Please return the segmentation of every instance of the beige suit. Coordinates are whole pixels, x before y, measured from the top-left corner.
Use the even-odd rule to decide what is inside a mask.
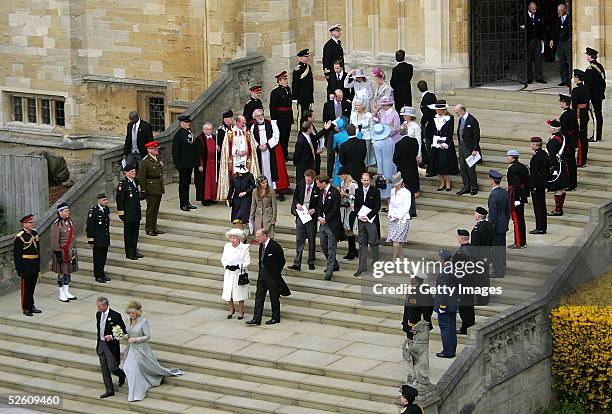
[[[257,190],[253,191],[250,216],[250,221],[254,223],[253,232],[260,228],[265,228],[268,232],[268,237],[273,238],[274,224],[277,219],[277,203],[275,191],[270,188],[270,196],[264,196],[263,198],[259,198],[257,194]]]

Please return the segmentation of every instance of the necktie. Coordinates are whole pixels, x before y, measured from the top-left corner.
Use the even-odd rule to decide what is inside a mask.
[[[364,203],[365,201],[367,196],[367,192],[369,188],[370,187],[366,188],[364,186]]]
[[[132,132],[133,137],[136,137],[137,133],[137,125],[136,123],[133,125]]]
[[[107,319],[106,313],[103,312],[101,315],[100,322],[100,339],[103,340],[104,340],[105,327],[106,323],[106,317]]]
[[[342,45],[340,40],[338,40],[338,46],[341,47]]]
[[[340,74],[337,74],[337,80],[340,81],[341,79],[341,78]]]
[[[323,204],[325,203],[328,190],[325,190],[323,196]]]
[[[311,186],[309,185],[307,185],[306,197],[309,201],[310,196]]]

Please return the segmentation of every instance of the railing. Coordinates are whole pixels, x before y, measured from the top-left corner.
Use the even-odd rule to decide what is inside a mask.
[[[494,412],[502,414],[508,412],[533,412],[539,403],[550,395],[550,376],[546,362],[552,351],[549,314],[552,307],[558,304],[561,295],[607,270],[612,262],[612,199],[600,206],[591,208],[590,222],[556,267],[548,282],[534,298],[527,303],[514,306],[498,316],[480,325],[474,333],[474,343],[463,350],[435,386],[440,399],[438,411],[447,414],[479,412]],[[519,379],[513,384],[524,389],[522,397],[518,398],[510,393],[507,386],[499,386],[513,379]],[[537,387],[529,380],[516,376],[535,367],[539,372],[529,371],[532,379],[539,376],[545,381]],[[514,396],[515,401],[503,401]],[[543,390],[547,395],[536,395]]]
[[[241,109],[249,94],[248,83],[252,79],[262,80],[262,75],[264,58],[260,56],[252,56],[222,64],[219,78],[184,112],[192,118],[192,130],[198,135],[205,120],[211,120],[220,123],[222,113],[230,108]],[[71,214],[75,219],[78,233],[83,231],[88,210],[95,202],[97,193],[104,191],[112,199],[122,175],[121,164],[123,153],[122,145],[92,155],[92,164],[88,171],[64,195],[61,199],[71,205]],[[16,289],[19,281],[15,273],[12,254],[14,236],[0,237],[0,295]],[[49,228],[56,216],[55,209],[50,209],[35,219],[41,239],[41,259],[43,273],[50,258]],[[180,125],[175,121],[167,130],[157,135],[156,140],[160,142],[160,156],[165,166],[165,175],[169,179],[174,171],[172,164],[171,142]],[[16,308],[20,305],[15,303]]]

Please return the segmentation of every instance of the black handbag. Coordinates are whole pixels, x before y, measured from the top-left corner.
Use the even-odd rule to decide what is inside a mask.
[[[375,185],[377,189],[386,189],[387,187],[387,179],[381,174],[377,174],[375,181]]]
[[[241,265],[241,273],[239,274],[238,281],[238,285],[243,286],[243,285],[247,285],[250,283],[248,275],[248,273],[243,270]]]

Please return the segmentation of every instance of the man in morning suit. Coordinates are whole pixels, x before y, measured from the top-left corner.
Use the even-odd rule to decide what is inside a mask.
[[[285,264],[285,259],[282,247],[275,241],[269,238],[266,229],[261,228],[256,231],[255,237],[260,245],[259,254],[259,267],[256,294],[253,317],[251,320],[246,322],[247,326],[261,325],[265,298],[267,292],[269,291],[272,311],[272,318],[264,323],[267,325],[272,325],[280,322],[281,318],[280,307],[280,295],[287,296],[290,294],[289,290],[281,274]]]
[[[88,244],[92,247],[93,255],[93,259],[94,277],[97,282],[104,283],[112,279],[106,276],[104,270],[107,258],[108,251],[110,244],[110,210],[107,205],[109,200],[104,192],[97,195],[97,204],[90,209],[88,213],[86,229]]]
[[[304,49],[297,53],[299,61],[298,65],[294,69],[292,75],[292,84],[291,88],[293,94],[292,99],[299,105],[299,115],[306,109],[311,109],[311,107],[314,102],[314,85],[312,69],[309,63],[309,49]]]
[[[119,366],[120,362],[120,344],[119,340],[113,337],[113,330],[115,326],[120,326],[123,333],[127,332],[125,324],[120,313],[110,309],[108,299],[104,297],[99,297],[96,301],[97,310],[96,317],[97,334],[96,351],[98,356],[104,383],[106,390],[104,394],[100,395],[100,398],[106,398],[114,395],[114,390],[111,373],[119,377],[118,385],[121,386],[125,383],[126,375]]]
[[[314,126],[310,121],[305,121],[302,125],[300,134],[298,136],[295,146],[292,160],[293,164],[296,168],[296,182],[299,184],[304,182],[304,174],[307,170],[311,169],[315,170],[319,148],[319,140],[331,127],[331,121],[326,122],[323,129],[318,134],[314,132]]]
[[[435,110],[432,109],[428,106],[436,103],[438,97],[432,92],[428,91],[427,81],[421,80],[417,83],[417,87],[421,94],[421,98],[420,109],[422,114],[421,121],[421,129],[423,137],[423,148],[425,149],[422,153],[422,165],[428,165],[431,152],[431,146],[435,129],[434,118],[436,114]],[[427,176],[434,176],[435,174],[428,173]]]
[[[553,23],[552,37],[549,43],[550,48],[553,49],[556,45],[556,50],[559,61],[559,68],[561,81],[558,86],[570,86],[569,79],[571,63],[571,39],[572,27],[571,18],[567,13],[567,7],[565,3],[561,3],[557,7],[558,16]]]
[[[138,251],[137,247],[141,217],[141,207],[140,200],[143,198],[141,188],[136,177],[136,165],[126,165],[123,169],[125,173],[125,178],[119,183],[116,195],[117,211],[119,218],[123,221],[124,233],[124,241],[126,257],[131,260],[136,260],[143,257]]]
[[[334,99],[326,102],[323,107],[323,122],[332,121],[343,116],[349,118],[351,110],[351,104],[344,99],[344,93],[340,88],[335,91]],[[328,175],[332,174],[334,170],[335,160],[335,152],[333,146],[334,129],[330,129],[326,137],[327,155],[326,167]]]
[[[571,107],[571,97],[563,94],[559,94],[559,102],[560,106],[563,111],[559,117],[559,121],[561,125],[561,132],[565,138],[568,149],[567,154],[569,155],[567,161],[569,185],[567,189],[569,192],[575,190],[577,186],[577,169],[576,150],[578,147],[578,122],[576,112]]]
[[[320,242],[321,248],[327,260],[325,272],[325,280],[330,281],[334,271],[339,271],[339,266],[336,258],[337,246],[338,241],[344,240],[345,234],[342,224],[340,213],[341,196],[338,189],[331,185],[329,177],[324,175],[319,175],[315,179],[321,195],[320,199],[317,205],[317,215],[320,227],[319,228]]]
[[[279,131],[279,139],[285,160],[288,160],[288,148],[289,138],[291,131],[291,126],[294,120],[292,105],[292,92],[288,85],[287,72],[283,71],[276,75],[277,87],[271,91],[269,105],[271,121],[276,121]]]
[[[526,20],[526,24],[519,27],[523,30],[526,30],[527,46],[527,83],[531,84],[533,81],[535,67],[535,78],[537,83],[547,83],[543,78],[543,60],[544,39],[545,35],[544,22],[541,16],[537,11],[537,4],[534,2],[530,2],[528,8]]]
[[[163,168],[162,162],[158,159],[159,155],[159,145],[157,141],[152,141],[146,145],[148,153],[148,155],[142,160],[138,174],[139,182],[142,183],[142,188],[145,194],[147,202],[146,219],[145,230],[147,235],[152,236],[156,236],[164,233],[158,229],[157,226],[158,215],[162,197],[164,193]]]
[[[186,115],[182,115],[178,117],[180,128],[173,138],[172,145],[172,152],[173,162],[179,173],[179,199],[180,209],[187,212],[191,209],[197,209],[189,202],[189,190],[192,178],[192,174],[196,165],[196,150],[194,136],[190,129],[191,121],[190,117]]]
[[[507,173],[509,199],[512,218],[514,226],[515,243],[508,248],[514,249],[518,249],[526,247],[526,232],[524,212],[525,205],[528,201],[530,192],[529,185],[530,181],[528,168],[519,161],[519,152],[513,149],[507,150],[507,162],[509,165]]]
[[[306,240],[308,240],[309,253],[308,258],[308,262],[309,270],[315,270],[315,251],[317,223],[317,215],[316,208],[318,204],[320,196],[320,192],[314,181],[315,173],[314,169],[307,169],[303,175],[303,180],[296,185],[291,206],[291,214],[296,217],[296,256],[293,265],[289,266],[290,269],[298,271],[301,269],[301,262]],[[298,216],[297,210],[308,212],[312,219],[305,224]]]
[[[542,148],[542,137],[532,137],[530,140],[532,150],[534,154],[530,161],[530,186],[532,202],[536,224],[536,228],[528,233],[537,235],[542,234],[546,234],[547,228],[546,190],[547,186],[547,179],[549,172],[549,167],[548,154]]]
[[[355,278],[367,271],[367,250],[369,245],[372,252],[372,263],[379,261],[379,242],[380,228],[379,213],[381,206],[380,190],[371,185],[371,175],[367,172],[361,173],[361,185],[355,190],[354,211],[358,214],[361,210],[362,206],[366,206],[370,211],[365,215],[357,215],[358,225],[359,251],[359,268],[354,274]]]
[[[605,98],[606,80],[605,68],[597,61],[598,51],[588,47],[586,49],[586,56],[589,66],[585,71],[586,77],[585,81],[589,91],[589,96],[592,106],[594,122],[594,133],[592,141],[596,142],[602,139],[603,118],[602,113],[602,102]]]
[[[129,119],[130,121],[127,126],[126,138],[124,145],[124,154],[123,158],[128,163],[134,163],[138,165],[139,161],[147,154],[145,146],[148,142],[153,140],[152,126],[147,122],[139,118],[139,114],[135,111],[129,112]]]
[[[576,112],[578,125],[577,136],[577,145],[578,149],[577,164],[578,167],[587,167],[588,143],[588,139],[587,135],[589,118],[589,105],[590,99],[589,94],[589,90],[584,83],[586,77],[586,73],[579,69],[574,69],[573,74],[573,79],[576,86],[571,91],[571,95],[572,109]]]
[[[333,70],[333,66],[334,62],[339,61],[344,68],[344,57],[342,45],[340,38],[341,34],[341,28],[339,24],[336,24],[328,28],[331,37],[325,44],[323,50],[322,62],[324,75],[327,80]]]
[[[40,272],[40,256],[39,237],[37,232],[34,228],[33,214],[30,214],[23,217],[20,221],[22,225],[22,230],[18,232],[14,240],[13,247],[14,263],[17,274],[21,279],[21,308],[24,315],[31,316],[35,313],[42,313],[35,307],[34,300],[34,291]]]
[[[324,127],[321,131],[317,131],[315,124],[314,113],[312,110],[305,110],[302,115],[302,124],[307,121],[312,124],[312,132],[316,137],[318,141],[318,148],[316,148],[315,161],[315,167],[314,169],[317,174],[320,174],[321,158],[321,154],[326,151],[326,137],[328,136],[332,126],[331,121],[332,120],[325,122]]]
[[[353,88],[345,88],[345,80],[348,75],[344,70],[343,65],[339,61],[335,61],[333,65],[333,72],[330,73],[327,79],[327,99],[330,100],[334,99],[335,90],[339,89],[343,91],[344,99],[349,102],[351,102],[353,98],[354,92]]]
[[[405,50],[398,50],[395,54],[395,58],[398,63],[393,69],[390,81],[390,85],[393,89],[395,105],[396,108],[401,108],[405,106],[412,107],[411,81],[413,76],[413,66],[405,61]]]
[[[434,298],[434,310],[438,315],[438,325],[440,329],[440,334],[442,342],[442,351],[435,355],[442,358],[454,358],[456,353],[457,339],[456,323],[457,307],[457,293],[458,281],[454,276],[450,266],[444,265],[451,260],[452,256],[451,252],[447,250],[441,250],[438,254],[440,259],[442,271],[437,275],[436,286],[440,289]],[[452,294],[448,288],[455,288]]]
[[[492,254],[494,275],[490,277],[501,278],[505,277],[506,267],[506,236],[510,215],[510,205],[508,193],[506,190],[500,187],[502,176],[497,170],[489,170],[489,177],[490,185],[492,189],[488,198],[488,206],[489,214],[488,221],[492,224],[494,229],[493,240]]]
[[[361,179],[361,174],[366,171],[365,161],[367,150],[365,140],[357,138],[356,129],[355,125],[350,124],[346,126],[346,131],[350,138],[340,146],[338,155],[340,164],[346,169],[354,180],[357,181]]]
[[[480,132],[479,123],[475,117],[467,111],[465,106],[461,104],[457,104],[454,109],[458,119],[457,135],[459,144],[459,162],[460,172],[463,184],[462,189],[455,194],[462,195],[468,193],[472,195],[476,195],[478,191],[476,168],[476,164],[469,167],[465,159],[470,156],[474,156],[481,151],[479,146],[480,136]]]

